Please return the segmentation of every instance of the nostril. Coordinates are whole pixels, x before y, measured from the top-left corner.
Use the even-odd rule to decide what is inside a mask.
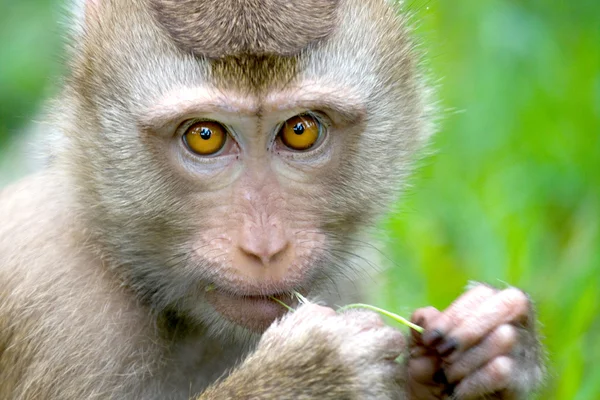
[[[240,250],[247,256],[257,262],[265,266],[280,261],[288,250],[289,246],[287,239],[279,238],[258,238],[254,237],[239,243]]]
[[[262,257],[247,249],[242,246],[240,246],[240,250],[249,258],[254,262],[259,264],[263,264],[268,263],[268,260],[266,260]]]
[[[271,252],[270,259],[269,257],[269,262],[273,263],[277,263],[278,262],[284,257],[288,250],[289,246],[289,242],[286,240],[281,243],[280,246],[274,247]]]

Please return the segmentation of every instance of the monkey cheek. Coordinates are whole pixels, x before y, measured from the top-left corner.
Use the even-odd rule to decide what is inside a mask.
[[[213,290],[206,294],[206,299],[211,306],[224,318],[253,332],[262,333],[278,318],[284,315],[287,311],[284,307],[267,297],[261,296],[237,296],[217,290]],[[284,301],[294,308],[295,304],[290,304],[289,296]]]

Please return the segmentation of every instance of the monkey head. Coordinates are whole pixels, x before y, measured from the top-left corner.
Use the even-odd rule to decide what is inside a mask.
[[[91,245],[130,289],[157,311],[173,309],[199,324],[211,320],[260,332],[285,310],[269,300],[267,296],[283,296],[295,290],[313,295],[328,289],[328,282],[351,271],[356,237],[374,223],[396,197],[411,168],[411,159],[430,131],[427,99],[404,19],[390,7],[373,6],[378,0],[283,1],[279,0],[210,1],[137,0],[129,2],[126,14],[110,0],[88,1],[73,58],[64,95],[73,100],[60,111],[65,143],[56,150],[55,161],[78,165],[70,177],[77,187],[78,211],[89,221]]]

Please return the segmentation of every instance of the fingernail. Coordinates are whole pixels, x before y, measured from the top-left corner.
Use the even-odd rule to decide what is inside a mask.
[[[442,339],[444,335],[442,331],[438,329],[433,330],[425,333],[422,338],[423,343],[428,346],[432,346],[438,342]]]
[[[433,381],[438,384],[442,384],[444,385],[448,384],[447,378],[443,370],[441,369],[440,369],[436,371],[433,376]]]
[[[440,356],[445,357],[449,355],[453,352],[458,348],[458,342],[453,338],[448,338],[438,346],[437,345],[436,350]]]

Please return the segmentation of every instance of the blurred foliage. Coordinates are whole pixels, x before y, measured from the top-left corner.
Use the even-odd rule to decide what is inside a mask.
[[[60,28],[58,24],[59,7],[54,0],[30,0],[21,2],[8,0],[0,0],[0,144],[5,143],[9,133],[14,133],[31,120],[33,114],[38,108],[53,80],[59,73],[59,59],[61,52]]]
[[[536,301],[551,364],[551,376],[542,399],[600,399],[600,368],[595,365],[600,358],[600,130],[600,1],[490,0],[457,3],[441,1],[414,4],[433,77],[440,77],[439,96],[442,115],[441,127],[433,147],[437,154],[427,159],[401,205],[401,212],[391,216],[385,224],[390,242],[384,253],[399,267],[390,269],[379,303],[394,310],[406,310],[429,304],[445,308],[471,279],[518,286],[528,291]]]
[[[384,286],[373,302],[409,316],[411,309],[430,304],[442,309],[459,295],[469,280],[515,285],[528,291],[536,301],[552,371],[542,399],[600,399],[600,368],[595,366],[600,357],[600,152],[600,1],[502,0],[462,2],[407,0],[406,8],[412,12],[431,77],[437,77],[441,129],[432,146],[433,155],[426,157],[397,211],[382,224],[388,245],[382,251],[393,267],[387,271]],[[30,0],[23,2],[0,0],[0,145],[24,128],[60,74],[60,47],[59,3],[49,0]]]

